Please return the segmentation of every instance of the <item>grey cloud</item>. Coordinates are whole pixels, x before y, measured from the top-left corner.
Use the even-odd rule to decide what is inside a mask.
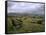
[[[8,13],[33,13],[40,14],[44,14],[44,4],[41,4],[37,3],[39,4],[35,3],[27,3],[19,2],[21,3],[13,2],[8,2]]]

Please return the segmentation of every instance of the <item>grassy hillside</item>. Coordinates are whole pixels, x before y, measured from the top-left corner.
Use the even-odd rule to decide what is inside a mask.
[[[45,17],[39,16],[8,16],[7,19],[7,33],[20,33],[33,32],[44,32],[45,30],[44,23],[45,25],[44,21],[45,23],[44,18]]]

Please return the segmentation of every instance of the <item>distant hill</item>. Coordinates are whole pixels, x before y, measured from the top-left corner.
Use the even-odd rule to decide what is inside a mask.
[[[9,13],[6,15],[11,16],[21,16],[19,15],[23,16],[21,15],[28,16],[44,16],[44,14],[35,14],[23,13]]]

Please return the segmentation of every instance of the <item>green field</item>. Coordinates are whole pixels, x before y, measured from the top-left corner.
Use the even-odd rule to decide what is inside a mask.
[[[45,30],[45,22],[44,17],[40,16],[8,16],[7,19],[7,33],[25,33],[38,32],[44,32]]]

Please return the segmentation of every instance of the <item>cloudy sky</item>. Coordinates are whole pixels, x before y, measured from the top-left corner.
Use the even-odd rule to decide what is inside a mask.
[[[44,4],[36,3],[31,3],[19,2],[8,2],[8,11],[7,9],[8,13],[31,13],[40,14],[44,14]]]

